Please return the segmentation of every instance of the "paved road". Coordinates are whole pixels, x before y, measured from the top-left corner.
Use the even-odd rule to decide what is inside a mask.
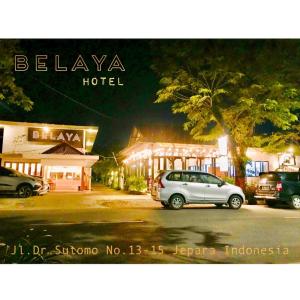
[[[16,209],[0,209],[0,252],[3,262],[38,261],[50,254],[55,255],[45,260],[69,263],[296,263],[300,263],[300,211],[283,208],[268,208],[264,206],[244,206],[238,211],[234,211],[227,208],[218,209],[211,205],[199,206],[200,205],[189,206],[179,211],[162,209],[159,204],[147,199],[101,201],[94,207],[89,205],[80,208],[66,207],[35,209]],[[23,244],[22,250],[25,254],[18,253],[13,256],[14,245]],[[37,258],[37,253],[42,254],[42,247],[45,247],[44,254]],[[7,249],[7,245],[11,246],[7,253],[3,254]]]

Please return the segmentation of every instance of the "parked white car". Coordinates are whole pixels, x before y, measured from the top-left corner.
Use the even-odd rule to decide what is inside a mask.
[[[181,209],[186,204],[215,204],[218,208],[227,203],[231,209],[239,209],[245,200],[245,195],[240,187],[227,183],[221,179],[211,174],[197,171],[189,171],[176,170],[172,171],[166,171],[157,176],[154,182],[151,193],[153,200],[160,201],[164,208]]]
[[[43,195],[47,193],[49,189],[49,184],[42,179],[37,177],[27,175],[19,172],[15,170],[3,167],[0,167],[0,194],[17,194],[21,198],[27,198],[33,195]]]

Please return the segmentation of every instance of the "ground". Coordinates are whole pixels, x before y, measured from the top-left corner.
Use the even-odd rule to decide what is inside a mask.
[[[0,261],[5,263],[20,262],[101,263],[300,263],[300,242],[298,229],[300,225],[300,212],[284,207],[269,208],[263,205],[245,205],[237,211],[226,208],[217,208],[212,205],[190,205],[179,211],[163,209],[159,202],[152,201],[149,195],[130,195],[120,191],[115,191],[102,186],[96,186],[92,192],[66,193],[50,193],[42,197],[33,197],[29,199],[0,198]]]

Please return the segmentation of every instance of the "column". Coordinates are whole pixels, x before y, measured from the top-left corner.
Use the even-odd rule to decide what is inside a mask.
[[[152,156],[151,159],[151,179],[153,183],[154,177],[154,156]]]
[[[83,191],[85,187],[84,176],[84,167],[82,167],[81,170],[81,183],[80,190]]]
[[[211,157],[213,158],[211,158],[212,170],[212,172],[215,176],[216,174],[216,158]]]
[[[167,158],[165,157],[163,158],[164,162],[163,160],[163,167],[165,171],[167,168]]]

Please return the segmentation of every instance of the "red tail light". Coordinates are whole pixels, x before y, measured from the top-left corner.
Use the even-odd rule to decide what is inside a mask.
[[[160,178],[158,182],[158,187],[160,188],[164,188],[165,187],[162,182]]]
[[[278,183],[277,181],[276,189],[279,193],[280,192],[283,190],[282,183],[280,180]]]

